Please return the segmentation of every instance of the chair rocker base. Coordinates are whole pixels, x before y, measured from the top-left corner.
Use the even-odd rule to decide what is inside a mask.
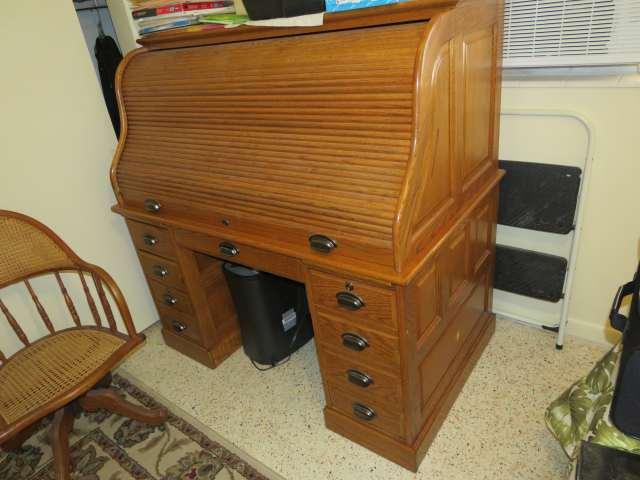
[[[134,404],[126,400],[117,394],[115,390],[109,387],[111,376],[109,375],[83,396],[55,412],[48,436],[51,444],[57,480],[70,480],[70,459],[69,436],[73,428],[74,414],[78,409],[88,412],[94,412],[100,409],[104,409],[110,412],[152,425],[160,425],[168,419],[168,411],[163,408],[155,408],[151,409]],[[4,444],[3,448],[10,450],[18,449],[34,432],[36,428],[30,428],[23,431],[18,435]]]

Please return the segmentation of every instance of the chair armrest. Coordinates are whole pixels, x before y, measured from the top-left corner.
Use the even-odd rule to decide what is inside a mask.
[[[102,268],[96,265],[81,261],[79,265],[80,269],[96,276],[100,281],[106,285],[107,289],[112,296],[116,304],[128,334],[131,338],[139,334],[138,333],[133,322],[128,305],[122,292],[113,278]]]

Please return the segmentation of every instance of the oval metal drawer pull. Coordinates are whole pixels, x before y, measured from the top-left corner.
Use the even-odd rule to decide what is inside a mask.
[[[374,380],[368,375],[357,370],[349,369],[347,372],[347,378],[349,382],[361,387],[365,388],[369,386],[374,383]]]
[[[350,292],[343,291],[336,294],[337,303],[341,306],[349,310],[354,311],[358,310],[365,306],[364,300],[360,297]]]
[[[355,351],[361,351],[369,346],[368,341],[364,338],[354,333],[347,332],[341,335],[343,345],[346,347]]]
[[[377,416],[374,410],[366,406],[359,403],[354,403],[352,406],[354,415],[363,420],[368,421],[372,420]]]
[[[337,247],[337,243],[329,237],[323,235],[315,234],[309,237],[309,242],[312,249],[322,253],[329,253]]]
[[[165,294],[163,297],[163,300],[165,304],[169,306],[173,306],[177,304],[178,302],[177,298],[176,298],[169,294]]]
[[[152,247],[158,244],[158,239],[155,237],[149,234],[147,234],[143,236],[143,240],[146,245]]]
[[[171,324],[172,328],[176,333],[180,333],[184,332],[187,328],[187,326],[181,322],[180,322],[176,320],[172,320]]]
[[[161,204],[157,201],[153,199],[145,199],[144,204],[145,208],[150,212],[157,213],[161,208]]]
[[[160,278],[165,278],[169,273],[168,268],[162,265],[154,265],[153,270],[154,275]]]
[[[222,255],[230,257],[236,256],[239,254],[239,250],[236,246],[229,242],[221,242],[219,245],[219,251]]]

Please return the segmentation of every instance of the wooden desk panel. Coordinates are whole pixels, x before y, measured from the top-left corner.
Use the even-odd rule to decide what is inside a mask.
[[[397,337],[378,332],[365,328],[357,322],[348,321],[343,318],[334,316],[320,308],[316,308],[316,314],[314,318],[316,327],[314,331],[316,342],[322,342],[320,349],[334,352],[356,363],[360,363],[384,370],[396,375],[400,368],[399,342]],[[362,350],[355,350],[346,346],[342,335],[354,335],[363,339],[366,345]]]
[[[127,220],[127,224],[133,242],[136,248],[140,251],[145,251],[165,258],[174,259],[176,255],[174,246],[169,231],[165,228],[154,225],[133,220]]]
[[[399,372],[389,373],[385,372],[363,362],[359,362],[352,359],[339,356],[329,351],[323,351],[323,373],[328,382],[333,384],[340,390],[357,396],[364,400],[382,405],[390,412],[402,413],[402,397],[401,378]],[[364,375],[371,379],[371,384],[367,386],[362,386],[351,383],[348,378],[349,369]]]
[[[367,282],[360,281],[356,277],[331,275],[327,273],[309,269],[308,278],[309,296],[312,303],[336,316],[373,330],[397,336],[397,322],[395,290],[391,288],[382,288]],[[362,302],[362,306],[354,311],[340,304],[337,298],[338,294],[348,294]]]
[[[260,30],[243,27],[222,32],[168,32],[143,40],[148,47],[128,55],[119,68],[117,88],[123,128],[110,176],[118,202],[114,210],[128,217],[131,234],[151,280],[156,257],[178,266],[181,275],[149,283],[162,315],[166,344],[213,368],[240,346],[240,333],[233,304],[220,269],[225,260],[306,283],[326,399],[326,426],[411,470],[415,471],[495,327],[490,305],[493,278],[498,172],[497,161],[502,9],[500,0],[416,0],[395,6],[328,15],[326,27]],[[375,382],[365,389],[345,379],[349,369],[369,374]],[[314,250],[310,237],[316,233],[330,238],[326,252]],[[179,300],[173,307],[163,305],[167,292]],[[182,322],[189,330],[182,330],[170,320]],[[145,241],[146,234],[161,241]]]
[[[390,411],[386,406],[386,402],[381,403],[364,395],[344,392],[340,387],[330,383],[327,393],[329,405],[327,410],[334,410],[356,422],[360,423],[367,428],[373,428],[387,435],[397,442],[404,441],[403,416],[396,411]],[[354,403],[373,410],[374,416],[371,420],[365,420],[358,416],[354,415]],[[343,429],[342,425],[339,430]]]
[[[303,281],[302,263],[293,257],[278,254],[265,250],[259,249],[231,239],[231,237],[222,237],[204,234],[177,229],[175,233],[176,242],[180,245],[195,251],[207,253],[223,260],[248,266],[255,269],[269,272],[299,282]]]
[[[183,290],[186,289],[183,282],[181,270],[177,264],[173,261],[144,252],[139,251],[138,254],[143,270],[148,279],[154,280],[167,286]]]

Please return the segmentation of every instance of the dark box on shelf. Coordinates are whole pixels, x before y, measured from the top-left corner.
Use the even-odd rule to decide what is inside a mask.
[[[325,4],[324,0],[242,0],[249,16],[253,20],[258,20],[287,17],[323,12],[325,9]]]

